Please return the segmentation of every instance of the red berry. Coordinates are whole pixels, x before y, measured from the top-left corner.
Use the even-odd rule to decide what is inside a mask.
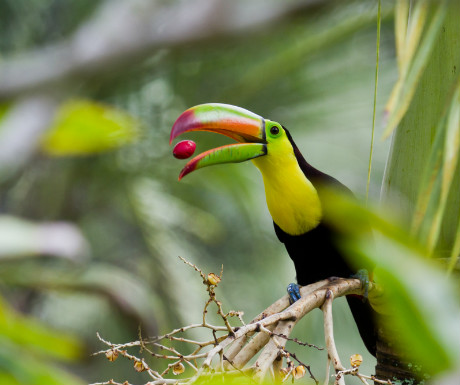
[[[194,153],[196,146],[195,142],[194,142],[190,140],[185,140],[176,144],[173,150],[173,154],[175,158],[181,159],[185,159],[190,157]]]

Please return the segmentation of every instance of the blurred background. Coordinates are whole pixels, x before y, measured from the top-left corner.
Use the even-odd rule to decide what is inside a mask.
[[[204,169],[178,182],[177,177],[185,162],[173,158],[168,136],[173,123],[182,111],[199,103],[222,102],[240,106],[287,126],[308,162],[343,182],[362,200],[365,195],[372,122],[376,44],[377,1],[344,1],[322,0],[300,1],[200,1],[0,0],[0,316],[0,384],[79,384],[110,380],[145,383],[147,376],[133,372],[130,362],[109,363],[103,356],[91,357],[91,353],[103,348],[95,332],[115,343],[137,340],[139,326],[146,337],[199,321],[207,295],[198,275],[178,259],[179,255],[207,271],[219,272],[223,263],[225,276],[217,291],[225,309],[243,310],[246,322],[284,294],[287,284],[296,280],[293,265],[275,235],[265,201],[260,173],[249,163]],[[393,2],[383,2],[376,134],[369,200],[377,202],[390,141],[379,140],[383,106],[397,77],[394,47]],[[373,373],[375,362],[361,343],[347,307],[340,299],[334,307],[338,348],[345,363],[352,353],[364,355],[363,373]],[[296,327],[294,337],[323,346],[322,316],[318,310]],[[324,377],[326,352],[293,346],[320,380]],[[225,137],[199,133],[188,136],[197,142],[197,153],[224,143]],[[161,369],[165,364],[151,361],[152,368]]]

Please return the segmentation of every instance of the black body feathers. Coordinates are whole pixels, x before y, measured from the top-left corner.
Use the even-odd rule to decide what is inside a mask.
[[[274,227],[279,240],[285,245],[287,251],[295,266],[298,284],[303,286],[332,277],[340,277],[347,278],[357,272],[348,262],[336,244],[337,231],[321,221],[315,229],[303,234],[294,236],[286,233],[274,222]],[[347,300],[360,333],[361,337],[370,353],[375,356],[376,346],[376,337],[375,314],[368,301],[361,297],[355,296],[347,296]],[[312,167],[304,158],[293,141],[289,131],[285,130],[292,145],[299,165],[304,174],[317,189],[321,202],[321,193],[317,186],[329,186],[348,194],[352,194],[348,188],[332,177]]]

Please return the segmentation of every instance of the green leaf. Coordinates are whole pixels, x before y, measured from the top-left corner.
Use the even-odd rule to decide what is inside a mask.
[[[412,223],[412,232],[419,235],[419,239],[427,236],[427,231],[423,232],[422,226],[428,217],[427,213],[431,210],[430,205],[433,206],[433,201],[438,202],[440,193],[439,183],[442,172],[443,142],[444,143],[445,132],[444,127],[446,123],[446,119],[444,116],[438,125],[436,132],[436,136],[431,148],[422,177],[415,207]]]
[[[460,317],[459,300],[456,295],[455,285],[446,278],[445,272],[437,265],[425,259],[422,254],[408,246],[391,238],[383,233],[379,233],[375,243],[367,239],[359,239],[346,244],[350,255],[358,256],[368,263],[373,262],[377,266],[374,272],[375,280],[384,287],[386,299],[388,298],[386,314],[390,313],[390,327],[396,329],[401,339],[400,348],[405,350],[409,347],[411,356],[431,373],[437,373],[457,367],[460,357],[460,347],[457,342],[460,337],[459,323]]]
[[[459,2],[431,2],[428,20],[424,23],[427,30],[422,34],[422,44],[417,50],[411,64],[412,70],[427,39],[434,39],[429,30],[434,31],[437,16],[442,8],[446,8],[447,12],[431,51],[426,66],[419,80],[414,83],[418,85],[408,108],[394,133],[384,178],[381,200],[395,207],[404,215],[407,222],[412,222],[413,233],[430,251],[443,256],[450,256],[459,223],[460,195],[456,193],[460,185],[460,174],[455,171],[457,161],[456,130],[459,104],[456,96],[458,85],[457,69],[460,64],[460,46],[458,38],[460,31],[458,20]],[[410,80],[407,76],[405,88],[410,89]],[[401,104],[395,103],[400,108]]]
[[[6,103],[0,103],[0,122],[6,114],[10,106],[10,104]]]
[[[395,7],[395,30],[396,50],[399,70],[402,71],[402,65],[404,50],[406,43],[406,39],[409,10],[410,5],[409,0],[397,0]]]
[[[83,385],[85,382],[81,380],[51,363],[38,357],[28,350],[13,344],[0,336],[0,383],[11,385],[40,385],[44,384],[51,385]]]
[[[459,216],[459,220],[457,226],[457,231],[455,237],[454,245],[453,245],[448,265],[448,272],[451,273],[456,267],[457,266],[459,266],[460,256],[460,213]]]
[[[409,19],[409,2],[406,0],[401,0],[397,2],[395,10],[395,34],[397,57],[399,72],[399,77],[391,93],[385,109],[385,115],[390,115],[394,112],[396,103],[399,102],[402,90],[407,78],[414,54],[418,46],[426,21],[428,6],[428,2],[421,0],[415,3],[414,8],[410,13]]]
[[[377,283],[384,287],[385,307],[375,309],[384,314],[392,314],[389,319],[390,327],[396,329],[401,340],[401,346],[406,349],[416,362],[420,362],[427,371],[437,373],[457,367],[460,360],[460,346],[458,342],[460,335],[459,321],[460,317],[460,302],[453,281],[446,278],[445,271],[431,260],[427,260],[422,247],[417,245],[406,230],[385,215],[374,210],[367,209],[346,197],[332,196],[328,201],[327,220],[343,232],[342,244],[352,262],[359,266],[375,265],[374,277]],[[372,227],[375,237],[370,236],[369,227]],[[373,299],[371,290],[369,297],[374,306]]]
[[[137,138],[139,124],[133,117],[122,111],[106,105],[84,100],[74,100],[66,103],[60,107],[53,125],[43,138],[41,147],[44,152],[50,155],[57,156],[85,155],[98,153],[117,148],[132,142]]]
[[[74,360],[80,357],[83,350],[82,346],[77,339],[66,334],[49,328],[43,325],[38,321],[22,315],[14,310],[5,302],[0,297],[0,339],[3,341],[0,346],[3,346],[6,340],[25,351],[34,352],[43,357],[51,357],[57,359],[68,361]]]
[[[425,0],[420,0],[413,4],[413,8],[410,12],[410,17],[406,32],[407,34],[405,38],[405,48],[401,51],[402,57],[402,63],[403,71],[406,72],[410,65],[419,44],[426,22],[429,9],[429,1]],[[407,18],[406,21],[407,24]]]
[[[392,94],[389,103],[396,108],[390,107],[390,115],[387,126],[382,137],[387,138],[393,132],[407,111],[417,88],[421,77],[429,62],[431,55],[447,13],[447,8],[445,3],[441,2],[438,7],[418,49],[411,62],[407,64],[407,77],[404,72],[402,78],[396,85],[397,92]],[[420,33],[419,28],[414,28],[416,36]],[[423,24],[425,19],[421,17]],[[411,43],[408,48],[413,47]]]
[[[448,214],[447,207],[448,199],[457,171],[460,148],[460,105],[459,101],[460,91],[460,87],[457,87],[450,103],[449,109],[436,128],[436,136],[430,152],[422,180],[412,223],[412,231],[419,236],[417,237],[426,244],[430,254],[433,252],[439,239],[445,215]]]
[[[459,157],[460,147],[460,84],[456,89],[454,96],[453,96],[447,123],[446,128],[444,153],[443,164],[442,187],[441,192],[443,201],[447,201],[448,194],[453,180]]]
[[[436,189],[439,196],[439,201],[433,211],[435,211],[433,216],[427,216],[426,221],[430,222],[431,224],[427,242],[429,251],[432,252],[438,242],[449,195],[455,176],[455,172],[457,168],[459,151],[460,117],[459,88],[457,88],[452,101],[444,130],[444,135],[445,139],[443,145],[444,149],[439,151],[442,158],[442,173],[436,178],[437,184]],[[436,150],[435,145],[432,150]]]
[[[88,254],[89,246],[78,228],[68,223],[60,222],[35,223],[11,216],[4,215],[0,215],[0,261],[19,258],[38,257],[45,255],[59,257],[77,261],[86,258]]]

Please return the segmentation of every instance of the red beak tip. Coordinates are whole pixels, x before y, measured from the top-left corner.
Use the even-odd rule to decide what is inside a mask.
[[[179,181],[181,181],[186,174],[187,176],[187,173],[182,170],[179,175],[178,180]]]

